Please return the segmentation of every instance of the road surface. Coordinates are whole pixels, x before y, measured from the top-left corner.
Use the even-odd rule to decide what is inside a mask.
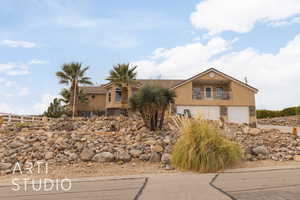
[[[101,178],[72,180],[72,188],[70,191],[54,190],[46,192],[42,191],[37,192],[32,190],[32,185],[27,188],[27,192],[21,191],[12,191],[13,185],[0,185],[0,200],[77,200],[81,199],[88,200],[176,200],[228,200],[232,199],[237,200],[300,200],[300,165],[295,167],[283,168],[239,170],[216,174],[177,173],[133,176],[114,178]]]

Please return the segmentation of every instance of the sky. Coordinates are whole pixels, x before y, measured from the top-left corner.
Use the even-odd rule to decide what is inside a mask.
[[[118,63],[127,63],[138,66],[138,78],[185,79],[212,67],[217,69],[242,81],[247,77],[249,84],[259,90],[256,99],[257,109],[279,109],[300,104],[300,0],[191,0],[187,1],[177,0],[162,0],[143,1],[137,0],[123,1],[83,0],[1,0],[0,15],[0,112],[4,112],[20,114],[39,114],[43,112],[64,86],[59,84],[54,72],[60,70],[62,64],[70,62],[80,62],[85,66],[90,66],[87,76],[91,77],[95,85],[103,84],[112,66]]]

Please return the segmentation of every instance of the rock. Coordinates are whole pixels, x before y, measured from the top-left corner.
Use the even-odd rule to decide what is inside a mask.
[[[132,157],[137,158],[142,154],[142,151],[140,150],[132,149],[134,150],[130,150],[130,155],[131,153]]]
[[[0,170],[7,170],[11,168],[12,164],[10,163],[0,163]]]
[[[153,145],[155,146],[151,146],[151,150],[154,152],[158,152],[159,153],[163,151],[164,150],[162,146],[158,145]]]
[[[52,152],[47,152],[45,155],[45,159],[48,160],[52,159],[54,157],[54,153]]]
[[[122,152],[118,154],[117,159],[118,160],[125,162],[129,162],[131,159],[130,153],[129,155],[127,152]]]
[[[144,161],[148,161],[150,159],[150,155],[146,154],[141,154],[139,157],[140,160]]]
[[[17,148],[23,145],[24,144],[18,141],[14,141],[10,143],[9,146],[11,148]]]
[[[258,146],[254,148],[253,147],[252,151],[255,155],[259,155],[260,154],[265,156],[268,155],[268,149],[264,146]]]
[[[298,162],[300,162],[300,155],[296,155],[293,157],[293,161],[294,160]]]
[[[95,154],[94,150],[89,148],[85,148],[80,154],[80,159],[83,161],[89,161],[93,158]]]
[[[149,162],[160,162],[161,160],[161,155],[160,154],[156,152],[152,152],[149,160],[151,161]]]
[[[250,128],[249,133],[250,135],[255,136],[260,134],[261,133],[261,129],[257,128]]]
[[[167,153],[164,153],[161,158],[161,162],[164,164],[170,164],[171,155]]]
[[[97,154],[93,157],[93,161],[100,162],[112,162],[114,159],[114,155],[112,153],[108,152],[104,152]]]

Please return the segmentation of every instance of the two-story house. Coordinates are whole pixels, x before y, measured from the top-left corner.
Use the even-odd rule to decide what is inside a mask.
[[[171,89],[175,91],[177,96],[176,98],[175,105],[172,105],[177,114],[182,114],[189,113],[193,116],[199,114],[206,119],[217,120],[222,119],[228,122],[237,123],[244,123],[251,124],[256,123],[255,95],[258,91],[257,89],[249,85],[219,71],[213,68],[211,68],[186,80],[164,80],[142,79],[137,80],[138,84],[133,87],[128,87],[128,90],[123,94],[120,88],[111,83],[96,87],[82,87],[82,88],[88,96],[89,102],[88,104],[81,104],[78,106],[78,110],[86,114],[93,112],[102,110],[106,112],[106,114],[116,114],[123,108],[128,108],[128,100],[132,94],[144,85],[153,85]],[[123,95],[127,96],[124,98],[127,99],[124,104],[121,100]]]

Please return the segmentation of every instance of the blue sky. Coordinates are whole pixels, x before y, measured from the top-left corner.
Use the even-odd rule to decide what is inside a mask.
[[[129,62],[138,66],[139,77],[146,78],[187,78],[208,68],[214,67],[241,80],[246,76],[252,85],[261,90],[257,97],[257,108],[279,109],[285,107],[299,104],[299,89],[296,85],[300,74],[300,35],[300,2],[296,0],[288,0],[284,2],[279,0],[247,0],[242,3],[236,0],[220,1],[216,0],[164,1],[155,0],[147,1],[57,0],[3,0],[0,10],[0,112],[24,113],[29,114],[42,112],[53,98],[57,96],[62,87],[56,78],[55,73],[63,63],[74,61],[80,62],[91,67],[88,74],[96,84],[103,83],[113,65],[122,62]]]

